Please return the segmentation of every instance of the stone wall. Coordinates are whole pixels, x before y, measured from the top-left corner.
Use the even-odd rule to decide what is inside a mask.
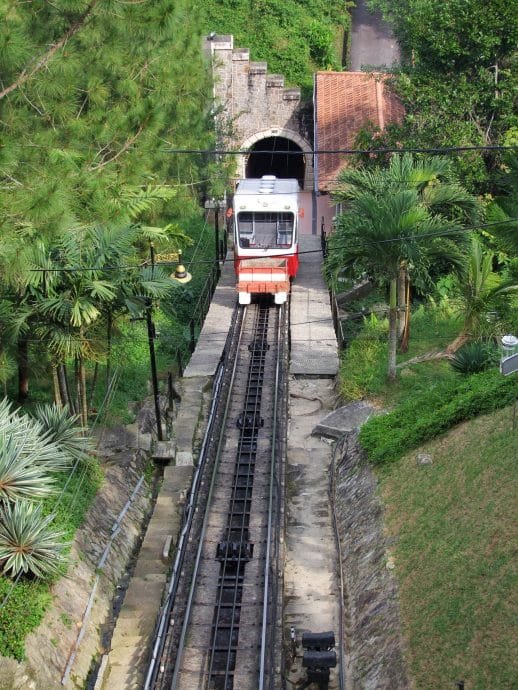
[[[390,546],[383,532],[382,508],[377,493],[377,481],[359,447],[356,430],[347,434],[344,453],[337,467],[336,482],[336,507],[339,531],[342,544],[344,573],[347,594],[345,603],[346,617],[346,636],[349,686],[355,690],[403,690],[410,687],[406,675],[403,656],[403,641],[401,635],[396,582],[391,571],[393,564],[390,554]]]
[[[224,109],[219,118],[220,129],[228,134],[227,141],[235,148],[246,149],[261,140],[270,137],[283,137],[296,143],[304,151],[309,152],[312,148],[310,142],[312,135],[308,117],[308,104],[302,102],[300,88],[286,88],[283,75],[268,73],[267,62],[251,62],[248,48],[234,48],[232,35],[215,35],[206,39],[205,49],[212,59],[214,82],[214,97],[216,105]],[[304,188],[311,189],[313,181],[313,163],[311,155],[307,155]],[[245,177],[245,157],[240,155],[238,163],[238,177]]]

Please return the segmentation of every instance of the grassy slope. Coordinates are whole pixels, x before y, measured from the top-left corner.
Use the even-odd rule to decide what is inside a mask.
[[[453,688],[455,680],[464,678],[468,689],[498,690],[517,687],[518,669],[513,664],[513,641],[517,638],[512,619],[517,613],[517,598],[513,588],[513,570],[516,566],[516,539],[515,515],[518,445],[518,431],[511,435],[512,409],[508,408],[460,425],[396,461],[376,468],[386,512],[387,530],[397,538],[394,550],[410,670],[417,690]],[[458,377],[445,360],[424,362],[401,370],[395,384],[386,384],[386,323],[367,319],[341,358],[340,386],[344,399],[367,397],[385,408],[395,408],[400,403]],[[420,307],[413,316],[410,349],[400,360],[445,347],[458,333],[459,321],[446,305]],[[417,466],[415,458],[418,451],[432,452],[434,459],[432,466]]]
[[[401,610],[408,647],[408,658],[412,675],[418,690],[454,687],[455,679],[465,679],[467,688],[490,689],[517,687],[518,667],[513,651],[517,633],[518,598],[516,584],[516,484],[518,477],[518,432],[511,433],[512,409],[508,408],[490,415],[472,420],[453,429],[448,434],[425,445],[420,450],[433,453],[432,466],[417,466],[413,451],[394,464],[378,469],[381,491],[386,509],[387,529],[398,539],[394,549],[396,571],[400,585]]]

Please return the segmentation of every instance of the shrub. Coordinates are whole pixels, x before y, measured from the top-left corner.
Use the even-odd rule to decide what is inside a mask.
[[[64,550],[70,546],[62,541],[63,533],[51,529],[53,515],[44,516],[42,514],[42,505],[27,501],[17,501],[9,504],[4,504],[1,514],[0,523],[0,564],[2,568],[2,573],[15,577],[21,573],[29,574],[42,579],[58,573],[64,561]]]
[[[392,462],[412,448],[443,433],[454,425],[469,418],[501,408],[512,402],[516,394],[515,383],[511,377],[502,377],[498,370],[493,369],[473,375],[459,382],[445,382],[435,388],[412,397],[392,412],[384,416],[371,418],[362,428],[360,434],[360,442],[371,460],[376,463]]]
[[[459,373],[464,374],[471,374],[480,372],[486,369],[495,362],[497,355],[496,350],[491,344],[481,341],[477,341],[466,344],[460,348],[450,362],[453,369]]]

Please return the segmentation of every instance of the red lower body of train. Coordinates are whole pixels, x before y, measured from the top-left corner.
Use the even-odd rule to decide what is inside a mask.
[[[236,288],[239,296],[239,303],[243,305],[250,304],[253,294],[272,294],[276,304],[283,304],[287,299],[289,292],[291,279],[296,276],[299,264],[298,247],[289,248],[292,253],[286,255],[260,256],[249,256],[243,255],[235,256],[234,265],[237,282]]]

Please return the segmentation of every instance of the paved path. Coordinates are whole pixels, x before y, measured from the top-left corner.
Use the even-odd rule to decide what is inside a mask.
[[[348,68],[351,71],[360,71],[363,67],[376,68],[389,67],[400,61],[400,51],[399,46],[390,28],[381,18],[380,13],[370,13],[366,6],[366,0],[357,0],[356,6],[352,12],[352,22],[351,43]]]
[[[333,325],[329,296],[322,273],[323,260],[319,236],[302,235],[299,242],[300,256],[300,264],[298,274],[292,285],[291,312],[291,341],[290,374],[296,376],[319,376],[323,378],[336,376],[338,369],[338,347]]]
[[[300,644],[302,633],[333,631],[338,640],[339,612],[339,599],[337,577],[337,558],[329,494],[329,475],[332,458],[332,447],[328,439],[313,435],[314,428],[332,408],[334,403],[334,381],[330,379],[292,379],[289,385],[290,394],[287,481],[284,587],[284,635],[293,625],[298,645],[297,655],[286,672],[287,690],[294,690],[307,677],[301,665],[302,650]],[[336,690],[338,686],[338,669],[332,669],[329,690]]]

